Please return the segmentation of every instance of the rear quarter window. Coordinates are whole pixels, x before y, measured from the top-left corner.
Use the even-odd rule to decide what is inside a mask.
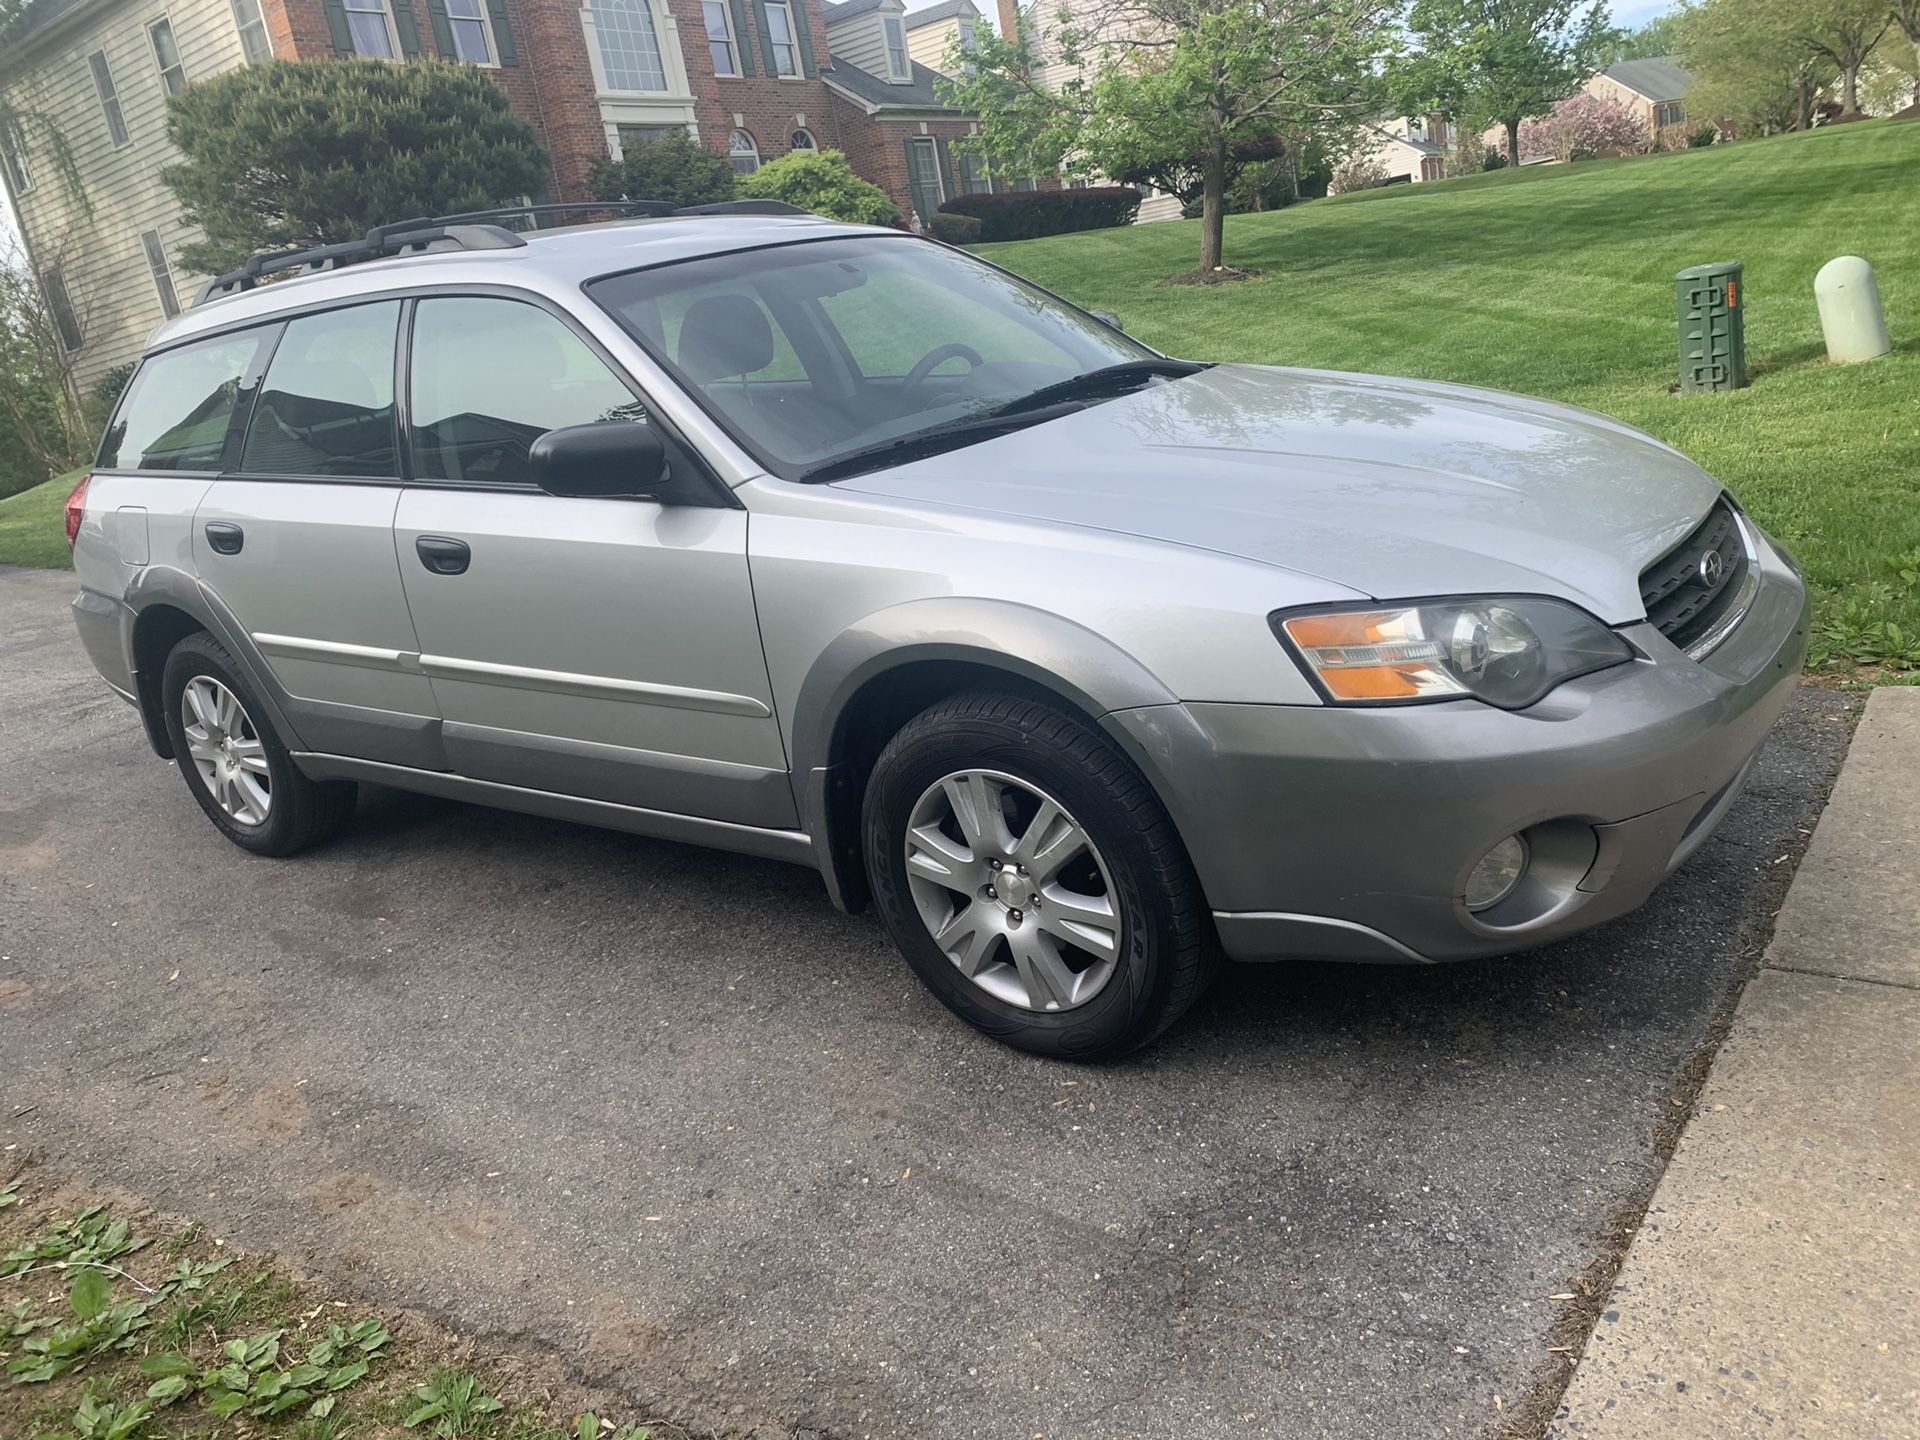
[[[172,470],[219,470],[241,382],[259,353],[264,332],[255,331],[171,350],[143,362],[104,437],[96,462],[99,469]]]

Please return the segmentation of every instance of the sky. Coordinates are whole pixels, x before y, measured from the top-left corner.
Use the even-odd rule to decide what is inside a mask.
[[[1675,8],[1678,0],[1612,0],[1613,23],[1622,28],[1635,28],[1658,15]],[[13,238],[15,223],[9,200],[0,192],[0,248],[5,248]],[[906,0],[909,11],[921,9],[940,0]],[[992,0],[974,0],[989,19],[995,14]]]

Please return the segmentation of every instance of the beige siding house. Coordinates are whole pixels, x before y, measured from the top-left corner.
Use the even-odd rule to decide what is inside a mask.
[[[165,136],[165,100],[188,83],[271,54],[257,0],[54,0],[6,57],[7,96],[18,107],[56,116],[86,184],[84,199],[71,194],[41,140],[0,164],[30,256],[73,357],[75,379],[85,390],[111,369],[137,358],[151,329],[191,301],[202,277],[184,271],[177,250],[197,233],[179,219],[179,207],[159,175],[178,155]]]
[[[1687,118],[1682,98],[1692,82],[1692,76],[1668,57],[1618,62],[1590,78],[1583,87],[1586,92],[1600,99],[1616,100],[1626,105],[1642,118],[1651,139],[1665,126],[1683,122]]]
[[[1365,130],[1371,142],[1365,152],[1368,159],[1385,172],[1389,183],[1417,183],[1444,178],[1446,160],[1456,146],[1454,129],[1442,116],[1389,117],[1376,122]]]
[[[905,15],[904,21],[910,58],[915,62],[937,71],[945,70],[949,57],[956,49],[963,53],[972,51],[976,44],[977,31],[985,22],[972,0],[938,0],[940,2]]]

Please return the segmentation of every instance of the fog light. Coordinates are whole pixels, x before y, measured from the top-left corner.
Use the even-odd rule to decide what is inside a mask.
[[[1505,899],[1515,888],[1527,869],[1528,853],[1525,841],[1516,834],[1498,843],[1483,856],[1469,876],[1465,887],[1464,902],[1469,911],[1484,911]]]

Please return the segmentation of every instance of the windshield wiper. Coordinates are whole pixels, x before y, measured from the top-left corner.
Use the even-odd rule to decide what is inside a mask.
[[[962,417],[930,428],[847,453],[809,468],[798,477],[803,482],[822,482],[842,478],[886,465],[934,455],[990,435],[1044,422],[1078,408],[1075,403],[1063,400],[1035,409],[1009,413],[1002,407]]]
[[[1011,416],[1065,401],[1091,398],[1124,389],[1137,381],[1156,376],[1174,378],[1187,376],[1208,368],[1207,363],[1154,357],[1118,363],[1083,373],[1045,386],[999,406],[989,413],[998,416]]]

